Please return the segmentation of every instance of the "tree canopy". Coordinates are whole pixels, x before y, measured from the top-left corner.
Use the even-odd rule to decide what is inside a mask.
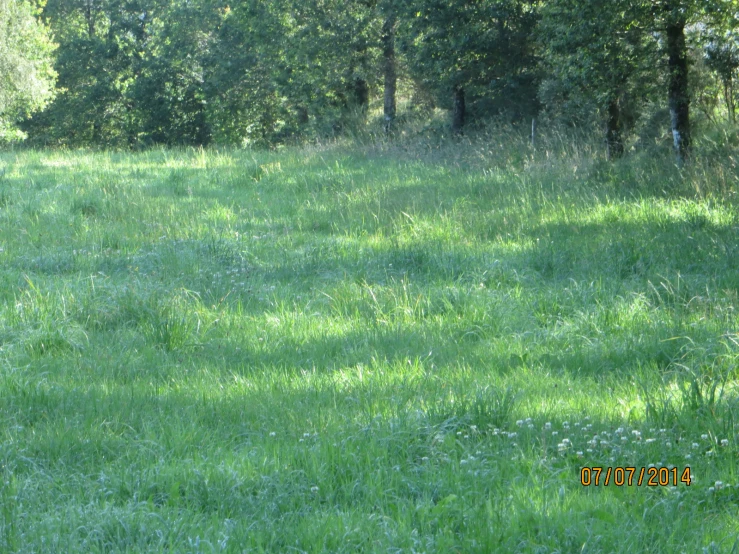
[[[691,103],[701,98],[701,117],[735,119],[735,81],[739,67],[736,33],[737,1],[725,0],[707,3],[696,0],[545,0],[350,0],[217,0],[48,0],[42,11],[21,0],[0,0],[7,24],[0,29],[0,61],[3,78],[0,100],[4,125],[23,117],[22,127],[35,144],[134,146],[157,144],[275,144],[340,134],[375,125],[389,133],[397,118],[432,116],[433,110],[448,110],[449,128],[456,133],[492,118],[517,123],[537,118],[560,124],[600,126],[609,156],[620,157],[644,123],[657,121],[681,158],[688,156],[691,143]],[[53,50],[50,32],[60,47]]]
[[[55,76],[52,55],[54,47],[47,28],[36,18],[33,6],[23,0],[0,0],[0,137],[8,139],[18,136],[15,124],[18,119],[44,107],[53,97]]]

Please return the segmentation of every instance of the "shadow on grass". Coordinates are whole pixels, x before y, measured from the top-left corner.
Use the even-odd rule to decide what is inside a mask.
[[[304,211],[301,218],[318,225],[317,233],[288,231],[287,239],[300,239],[303,246],[291,248],[289,240],[280,241],[271,225],[253,225],[253,234],[268,238],[258,243],[249,238],[210,238],[148,244],[129,257],[103,254],[79,264],[78,255],[62,250],[8,260],[7,269],[50,276],[67,276],[84,271],[107,273],[124,280],[132,277],[134,265],[141,283],[198,291],[205,304],[255,317],[276,311],[275,299],[295,307],[307,305],[296,297],[307,294],[320,316],[356,317],[368,330],[304,338],[277,335],[262,347],[236,346],[233,340],[208,340],[192,358],[201,362],[211,359],[246,367],[335,370],[380,359],[393,362],[424,357],[435,350],[440,366],[464,359],[505,373],[523,366],[569,372],[574,376],[612,371],[629,373],[638,363],[659,371],[668,369],[684,353],[673,339],[679,333],[703,344],[731,330],[722,310],[739,288],[739,236],[732,220],[719,223],[705,213],[644,213],[644,221],[630,220],[615,212],[596,223],[578,223],[577,209],[599,207],[597,195],[589,195],[573,205],[573,222],[542,223],[532,215],[532,225],[519,228],[515,247],[501,240],[479,240],[505,231],[505,219],[490,221],[492,229],[472,225],[469,233],[463,216],[455,216],[469,241],[417,239],[394,231],[389,237],[371,241],[339,235],[343,206]],[[515,209],[515,189],[490,190],[498,184],[460,174],[462,181],[458,188],[449,172],[438,168],[422,175],[429,182],[384,189],[380,199],[386,207],[383,221],[392,221],[407,209],[432,219],[461,199],[477,209],[503,201],[497,210]],[[286,190],[326,196],[355,192],[361,185],[362,171],[325,171],[281,186],[280,178],[255,171],[228,175],[223,182],[235,188],[246,186],[275,187],[270,194],[279,195]],[[607,317],[617,318],[615,303],[638,296],[645,297],[651,317],[665,319],[661,322],[629,322],[621,337],[595,336],[581,342],[575,335],[557,339],[554,331],[593,311],[602,311],[601,332],[614,334],[620,328]],[[199,184],[209,180],[203,168],[166,169],[156,190],[175,196],[202,194],[216,202],[223,198]],[[427,314],[444,317],[474,312],[466,300],[479,286],[496,294],[475,293],[479,312],[456,323],[428,324],[430,316],[412,312],[414,297],[425,297]],[[370,287],[392,290],[380,317],[368,297],[350,297]],[[49,189],[60,170],[37,168],[33,170],[41,188]],[[529,332],[537,338],[536,352],[526,354],[525,339],[510,340],[505,347],[490,345]],[[97,218],[105,206],[81,201],[76,204],[80,217]],[[34,205],[37,225],[52,227],[57,220]],[[435,305],[443,287],[456,287],[462,292]],[[411,311],[411,321],[397,325],[394,308]],[[316,301],[344,287],[340,302]],[[597,282],[596,292],[576,293],[574,288]],[[212,275],[238,271],[238,276],[217,280]],[[342,226],[359,225],[358,215],[352,215]],[[513,314],[513,323],[493,321]],[[385,329],[377,324],[381,317],[391,322]],[[12,193],[6,204],[24,200]],[[409,298],[399,296],[403,288],[411,290]],[[244,286],[235,289],[230,282],[238,279]],[[498,309],[501,303],[508,303],[510,311]],[[130,326],[130,321],[121,318],[120,327]],[[20,189],[22,178],[9,183]],[[686,322],[677,322],[676,311]],[[496,301],[496,309],[484,310]]]

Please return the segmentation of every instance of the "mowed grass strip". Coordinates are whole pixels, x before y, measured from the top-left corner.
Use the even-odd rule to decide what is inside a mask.
[[[628,161],[610,167],[579,156],[507,156],[481,148],[464,158],[454,146],[433,153],[338,147],[269,152],[160,150],[142,153],[26,152],[0,154],[0,516],[0,550],[7,552],[726,552],[737,549],[739,486],[737,411],[739,223],[730,193],[713,197],[672,167],[651,171]],[[582,486],[580,467],[648,467],[669,469],[670,486]],[[689,466],[690,486],[680,480]]]

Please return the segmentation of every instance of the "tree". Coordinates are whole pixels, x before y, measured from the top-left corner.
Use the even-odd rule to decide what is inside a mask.
[[[645,5],[629,0],[595,0],[585,3],[575,0],[552,0],[543,7],[539,36],[543,47],[544,62],[551,70],[541,92],[551,111],[557,104],[564,106],[570,101],[578,109],[591,102],[604,123],[606,151],[609,158],[618,158],[624,153],[625,108],[637,98],[648,96],[647,90],[653,81],[654,69],[658,55],[654,39],[645,29],[643,22],[649,15]]]
[[[49,0],[44,13],[59,44],[55,66],[58,76],[59,94],[45,110],[23,125],[37,142],[70,145],[119,145],[130,143],[132,130],[135,126],[132,101],[127,96],[135,80],[138,61],[147,41],[149,20],[139,18],[145,12],[151,14],[154,0],[146,0],[148,4],[134,0]]]
[[[533,3],[521,0],[482,0],[474,2],[455,0],[441,2],[437,0],[424,0],[417,2],[407,2],[404,7],[404,48],[413,75],[436,99],[439,105],[452,108],[452,131],[459,134],[468,118],[468,108],[475,108],[483,115],[507,115],[512,119],[535,113],[539,109],[536,94],[538,75],[533,38],[538,16]]]
[[[54,49],[48,28],[35,17],[38,13],[31,5],[23,0],[0,0],[0,139],[7,139],[18,136],[15,125],[19,119],[44,107],[51,99],[54,93],[55,74],[52,68],[52,53]]]
[[[211,141],[212,135],[208,111],[208,94],[206,80],[219,20],[219,10],[212,2],[170,1],[157,12],[144,11],[138,16],[141,22],[146,25],[143,39],[139,43],[141,47],[134,64],[134,81],[127,94],[137,124],[135,142],[142,143],[206,145]]]
[[[694,8],[690,2],[679,0],[663,0],[654,6],[654,11],[659,26],[663,30],[665,37],[665,49],[668,60],[668,106],[670,111],[673,140],[673,145],[677,159],[678,165],[682,165],[689,155],[692,141],[690,119],[690,101],[688,71],[688,54],[686,42],[685,30]]]
[[[705,26],[711,26],[722,20],[735,17],[738,8],[736,0],[715,0],[711,3],[700,0],[651,0],[654,30],[664,37],[663,44],[668,63],[668,106],[670,111],[673,146],[679,166],[690,156],[692,143],[690,113],[690,102],[688,48],[686,38],[686,30],[691,23],[700,23]]]
[[[397,75],[395,45],[395,39],[397,19],[394,6],[390,5],[385,8],[384,19],[382,29],[383,78],[384,83],[383,104],[384,127],[386,134],[391,132],[396,116],[397,109],[396,105]]]
[[[210,138],[206,115],[203,59],[209,55],[210,36],[216,29],[213,3],[189,0],[48,0],[45,14],[60,44],[56,61],[60,91],[54,102],[24,125],[36,142],[44,144],[134,146],[156,143],[173,144],[206,144]]]
[[[739,73],[739,34],[736,30],[739,26],[739,2],[726,1],[710,12],[711,18],[711,27],[703,33],[704,57],[707,67],[715,73],[720,81],[729,123],[736,123],[736,96],[735,82]]]
[[[705,48],[705,56],[707,64],[718,76],[721,81],[727,116],[730,123],[736,123],[735,88],[735,81],[739,67],[739,37],[732,32],[728,32],[723,35],[713,36]]]
[[[220,10],[220,20],[215,31],[215,41],[204,66],[209,67],[206,85],[210,119],[215,141],[227,143],[241,143],[246,140],[263,145],[269,145],[291,117],[289,108],[280,98],[278,81],[275,77],[279,72],[289,83],[293,76],[291,71],[285,71],[280,52],[288,31],[280,18],[280,7],[271,2],[246,1]]]

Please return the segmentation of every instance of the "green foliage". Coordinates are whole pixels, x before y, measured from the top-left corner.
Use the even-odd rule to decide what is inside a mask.
[[[534,114],[538,109],[537,89],[539,76],[533,38],[538,16],[533,3],[522,0],[488,0],[480,2],[453,1],[449,2],[407,2],[404,9],[404,18],[401,24],[401,37],[407,60],[415,80],[434,96],[437,104],[443,107],[451,107],[452,93],[456,86],[463,88],[470,99],[471,109],[482,116],[504,115],[516,119]]]
[[[0,142],[21,138],[17,131],[16,124],[19,119],[45,106],[53,96],[55,74],[52,68],[52,55],[54,48],[48,28],[37,19],[31,4],[25,0],[0,0]]]
[[[164,144],[207,145],[211,139],[211,123],[207,118],[208,97],[205,85],[207,64],[215,38],[214,30],[218,21],[217,5],[211,3],[179,2],[170,4],[157,12],[145,12],[149,35],[130,94],[134,114],[132,143],[145,145]]]
[[[63,93],[45,113],[26,124],[37,142],[99,145],[206,144],[212,140],[222,143],[272,144],[305,134],[336,134],[350,119],[356,104],[358,83],[376,82],[377,37],[372,36],[374,10],[360,2],[347,9],[343,2],[313,4],[308,2],[243,2],[232,6],[210,2],[114,1],[75,4],[51,0],[45,12],[61,41],[57,64]]]
[[[642,3],[626,1],[578,2],[571,0],[554,0],[543,5],[539,35],[545,62],[551,70],[542,85],[541,94],[550,116],[580,125],[586,125],[595,118],[606,120],[610,103],[615,103],[620,113],[620,125],[627,128],[633,126],[645,102],[655,97],[661,81],[655,69],[659,55],[656,42],[645,22],[650,16],[649,7]]]
[[[391,2],[387,1],[283,0],[229,2],[196,0],[49,0],[42,15],[59,43],[54,68],[59,75],[56,99],[21,125],[35,145],[142,147],[158,144],[179,145],[237,144],[263,147],[339,136],[372,137],[385,129],[381,106],[395,79],[384,80],[385,57],[393,50],[398,98],[388,93],[388,105],[399,105],[394,136],[409,135],[420,125],[446,136],[441,110],[454,110],[453,125],[458,132],[464,120],[529,122],[543,110],[549,116],[540,123],[566,123],[591,128],[594,121],[605,121],[608,144],[620,151],[637,122],[679,103],[682,129],[689,130],[688,109],[691,99],[707,119],[715,119],[721,87],[730,118],[734,111],[733,73],[729,43],[735,25],[731,2],[723,1],[710,6],[691,0],[589,2],[512,0]],[[667,27],[678,40],[688,27],[691,40],[670,54],[666,45]],[[387,51],[383,38],[392,36],[396,48]],[[683,70],[664,70],[672,58]],[[33,107],[39,108],[49,98],[42,93]],[[682,65],[690,56],[694,61],[691,73]],[[6,6],[27,6],[15,0],[6,0]],[[19,33],[22,25],[13,23],[7,28]],[[31,52],[48,52],[38,45]]]
[[[210,106],[215,134],[220,142],[245,142],[261,145],[277,143],[301,136],[331,136],[342,130],[350,121],[352,112],[360,108],[357,90],[358,83],[374,84],[377,80],[378,31],[376,11],[361,2],[295,2],[284,0],[278,2],[243,2],[224,12],[213,53],[208,64],[212,69],[208,82],[211,100]]]
[[[715,72],[721,83],[728,122],[736,122],[736,97],[735,82],[739,74],[739,38],[733,28],[720,33],[721,29],[715,29],[704,38],[705,43],[704,52],[706,65]]]

